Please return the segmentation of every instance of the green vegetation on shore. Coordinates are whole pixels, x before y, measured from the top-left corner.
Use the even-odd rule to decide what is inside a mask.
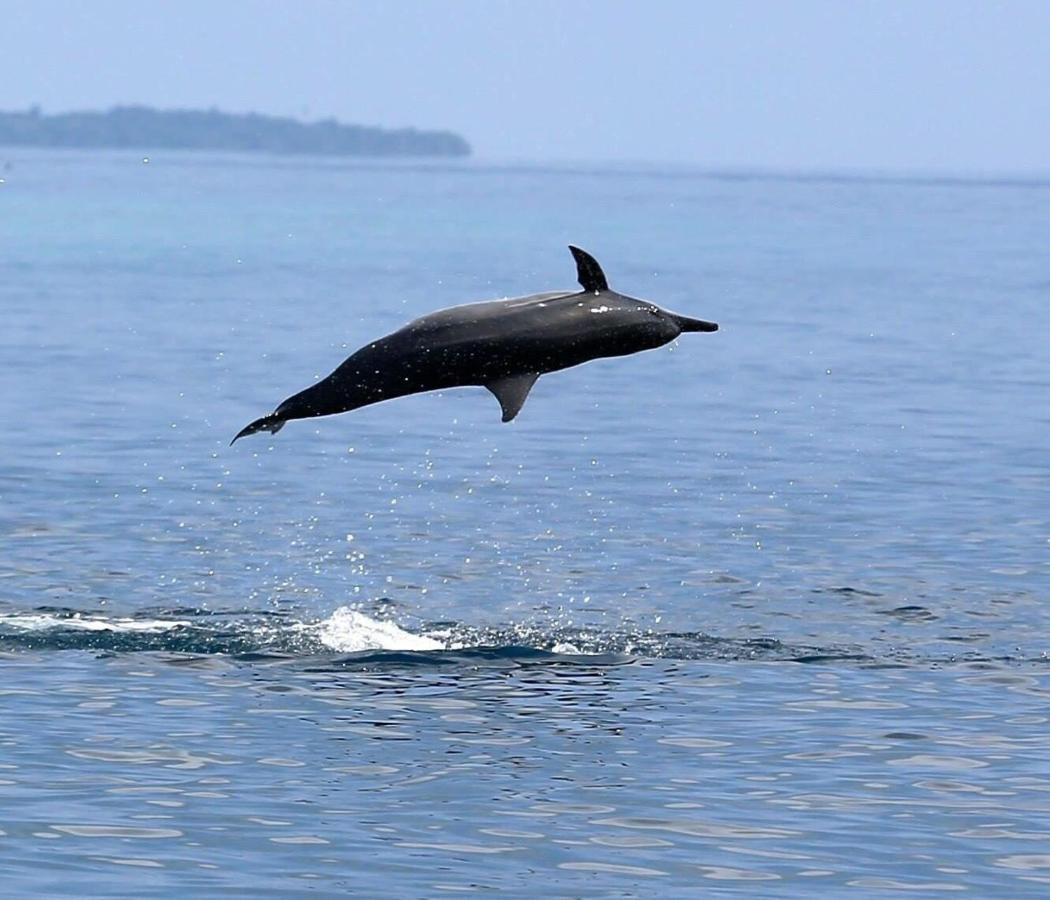
[[[471,147],[460,135],[444,131],[393,130],[356,125],[345,125],[331,119],[311,123],[260,114],[229,114],[214,110],[160,110],[139,106],[121,106],[105,112],[81,112],[43,115],[37,107],[24,112],[0,112],[0,144],[77,148],[191,149],[273,153],[379,157],[462,157],[470,155]]]

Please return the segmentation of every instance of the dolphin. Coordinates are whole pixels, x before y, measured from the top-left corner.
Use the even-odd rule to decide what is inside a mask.
[[[663,346],[685,332],[717,332],[718,324],[665,311],[652,303],[612,291],[597,260],[576,246],[570,246],[582,291],[556,291],[515,298],[462,305],[430,313],[358,350],[325,378],[282,402],[273,413],[255,420],[240,431],[231,442],[260,431],[276,433],[290,420],[337,414],[403,396],[461,386],[484,386],[495,396],[501,406],[503,423],[515,419],[539,376],[600,358],[626,355]]]

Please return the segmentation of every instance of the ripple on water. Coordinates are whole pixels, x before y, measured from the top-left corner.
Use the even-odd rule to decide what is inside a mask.
[[[144,868],[164,868],[164,863],[158,860],[144,858],[114,857],[92,856],[91,860],[115,865]]]
[[[781,876],[775,873],[724,866],[698,866],[705,878],[724,881],[765,881],[780,880]]]
[[[178,829],[113,825],[69,824],[63,825],[53,824],[48,826],[53,830],[61,833],[79,837],[102,838],[155,839],[181,837],[184,833]]]
[[[989,766],[988,762],[967,757],[927,754],[916,754],[910,756],[891,759],[886,761],[886,765],[893,766],[915,768],[926,768],[960,770],[983,768]]]
[[[900,879],[881,877],[863,877],[847,881],[848,886],[872,890],[879,890],[913,892],[950,892],[967,891],[967,885],[959,883],[932,881],[908,881]]]
[[[1050,854],[1015,854],[995,859],[995,864],[1004,868],[1028,870],[1045,870],[1050,869]]]
[[[705,837],[748,840],[786,838],[796,836],[800,833],[788,829],[760,826],[753,826],[698,820],[666,820],[651,818],[621,817],[610,817],[594,820],[593,824],[631,829],[664,831],[697,837]]]
[[[559,869],[570,871],[597,872],[628,876],[646,877],[665,876],[669,873],[665,871],[631,865],[597,862],[566,862],[557,864]]]

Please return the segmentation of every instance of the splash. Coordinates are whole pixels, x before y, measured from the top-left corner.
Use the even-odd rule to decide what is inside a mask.
[[[255,664],[299,662],[344,667],[358,665],[520,665],[542,664],[623,665],[637,658],[775,661],[861,665],[903,665],[940,662],[929,658],[918,660],[900,651],[875,658],[859,646],[820,646],[783,643],[775,638],[725,638],[701,632],[658,632],[625,626],[615,629],[571,627],[540,622],[487,626],[450,622],[410,625],[342,606],[325,618],[301,618],[296,612],[266,610],[152,609],[120,616],[73,609],[40,607],[26,610],[7,609],[0,613],[0,652],[76,650],[112,653],[141,652],[214,656]],[[956,656],[946,662],[974,661]]]
[[[327,619],[313,626],[321,643],[327,648],[336,652],[347,653],[380,650],[403,651],[429,651],[446,649],[446,644],[427,636],[408,632],[392,622],[374,619],[356,610],[343,607],[338,609]]]
[[[161,619],[106,618],[95,616],[85,616],[79,613],[57,613],[35,612],[23,614],[0,614],[0,629],[25,632],[40,632],[56,629],[75,630],[93,632],[105,631],[131,633],[159,633],[190,625],[189,620]]]

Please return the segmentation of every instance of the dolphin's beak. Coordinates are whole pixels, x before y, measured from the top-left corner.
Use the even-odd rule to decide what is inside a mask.
[[[717,331],[719,327],[717,323],[692,318],[676,314],[674,317],[682,332],[712,332]]]

